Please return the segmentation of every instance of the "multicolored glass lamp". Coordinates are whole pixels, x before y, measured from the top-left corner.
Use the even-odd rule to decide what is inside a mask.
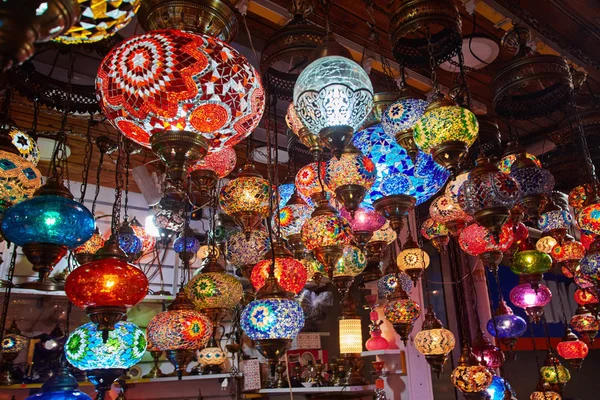
[[[565,334],[560,342],[557,344],[556,349],[558,354],[569,362],[572,367],[579,371],[584,361],[588,354],[589,350],[588,346],[583,341],[579,340],[570,327],[565,327]]]
[[[549,303],[552,297],[552,294],[548,287],[542,284],[538,284],[537,288],[533,288],[530,283],[521,283],[513,288],[510,293],[510,300],[514,305],[523,309],[533,322],[538,323],[540,320],[544,312],[543,307]]]
[[[516,397],[516,394],[508,382],[503,378],[495,374],[492,379],[492,383],[486,390],[487,395],[489,396],[489,400],[501,400],[510,399],[512,395],[512,397]]]
[[[518,251],[513,255],[510,267],[512,272],[521,277],[520,282],[525,282],[529,283],[535,288],[541,279],[543,274],[550,270],[552,266],[552,258],[547,254],[536,249],[532,242],[526,241],[521,244],[519,251]]]
[[[409,229],[407,238],[397,258],[397,263],[398,269],[411,277],[415,287],[416,287],[418,281],[422,275],[425,269],[429,267],[430,261],[429,255],[415,242]]]
[[[350,142],[354,133],[361,125],[370,113],[373,106],[373,89],[369,76],[360,65],[348,58],[337,55],[327,55],[317,59],[307,66],[299,76],[294,87],[293,101],[298,115],[308,130],[317,135],[323,146],[331,148],[335,155],[339,157],[342,151]]]
[[[568,369],[563,366],[558,358],[554,356],[554,352],[549,351],[546,359],[543,366],[540,369],[540,373],[544,381],[552,385],[558,384],[562,389],[571,378],[571,375]]]
[[[308,205],[295,190],[287,203],[279,209],[279,219],[273,218],[273,226],[279,226],[281,234],[294,253],[294,257],[301,259],[305,250],[305,247],[301,237],[301,229],[304,224],[311,216],[313,208]]]
[[[123,319],[128,309],[141,302],[148,292],[149,284],[146,275],[137,267],[127,262],[127,257],[113,235],[94,256],[94,260],[77,268],[68,275],[65,284],[65,292],[70,301],[76,306],[84,309],[93,323],[97,325],[97,330],[102,332],[103,338],[107,340],[110,332],[115,328],[115,324]]]
[[[597,317],[591,313],[589,309],[585,306],[580,305],[575,311],[575,315],[571,318],[570,323],[571,327],[591,346],[593,346],[593,341],[597,334],[600,327],[600,321],[598,321]]]
[[[0,386],[9,386],[17,383],[17,380],[13,372],[13,363],[20,353],[22,351],[26,349],[29,343],[29,339],[24,335],[23,336],[14,319],[11,325],[2,335],[2,351],[1,356],[3,365],[0,371]]]
[[[487,322],[486,327],[488,333],[494,337],[499,339],[501,343],[505,345],[511,352],[518,338],[524,334],[527,329],[527,322],[519,316],[514,314],[513,310],[509,307],[505,301],[502,298],[498,307],[495,312],[494,316]]]
[[[74,367],[85,372],[90,381],[94,384],[98,393],[97,399],[103,400],[107,391],[110,391],[113,381],[141,360],[146,351],[147,343],[145,333],[131,322],[122,321],[115,324],[114,330],[110,331],[108,340],[103,340],[103,332],[97,329],[96,325],[92,322],[83,325],[77,328],[69,335],[64,346],[65,355],[68,362]]]
[[[237,158],[235,148],[228,147],[218,151],[209,153],[202,159],[198,161],[190,167],[189,171],[190,180],[194,197],[200,197],[192,203],[199,204],[209,196],[210,191],[216,187],[218,180],[223,178],[230,174],[235,169]]]
[[[63,258],[68,249],[73,249],[83,244],[91,238],[95,230],[95,220],[90,211],[74,199],[71,193],[58,178],[49,178],[46,184],[37,189],[32,198],[15,205],[6,210],[2,223],[2,232],[6,239],[22,247],[25,255],[33,265],[33,270],[39,273],[39,281],[29,283],[24,286],[40,290],[60,290],[57,285],[47,280],[55,264]]]
[[[437,376],[439,378],[447,359],[448,355],[455,347],[455,338],[451,331],[444,328],[441,322],[436,316],[431,303],[427,308],[427,312],[424,319],[421,331],[417,333],[414,339],[415,348],[422,354],[423,354]]]
[[[512,245],[514,240],[513,229],[509,224],[505,224],[497,237],[486,228],[476,223],[474,223],[461,230],[459,238],[459,244],[462,250],[471,256],[475,256],[480,258],[488,270],[492,271],[496,271],[503,257],[503,253],[507,251]]]
[[[480,330],[476,334],[472,342],[473,346],[472,350],[474,355],[478,358],[481,364],[492,370],[501,367],[505,360],[504,354],[498,347],[491,343],[490,339]]]
[[[263,230],[255,230],[250,233],[249,240],[244,232],[239,232],[232,235],[226,243],[226,257],[232,264],[241,269],[243,276],[249,279],[253,266],[261,260],[271,246],[269,235]]]
[[[173,243],[173,250],[178,254],[180,258],[187,258],[189,263],[196,254],[200,248],[201,244],[200,240],[196,236],[193,230],[186,226],[182,232]]]
[[[450,233],[444,224],[440,223],[436,221],[431,218],[428,218],[422,223],[420,231],[422,236],[426,239],[431,241],[434,246],[439,252],[444,253],[449,242],[449,237]]]
[[[272,251],[267,253],[264,259],[255,265],[252,271],[251,278],[251,282],[255,290],[259,291],[265,283],[269,275],[269,272],[273,263],[273,254],[275,258],[275,266],[274,271],[275,277],[278,283],[285,291],[297,294],[303,289],[308,279],[308,273],[304,265],[299,261],[293,258],[292,253],[286,249],[282,241],[278,240],[273,244]]]
[[[92,400],[92,398],[78,389],[78,383],[75,377],[71,373],[66,361],[61,360],[61,364],[57,371],[54,371],[52,375],[42,386],[41,392],[36,393],[25,398],[25,400]]]
[[[103,247],[105,240],[99,230],[97,226],[91,238],[82,245],[74,249],[73,251],[75,258],[80,265],[90,262],[97,251]]]
[[[580,262],[579,273],[586,278],[594,282],[600,282],[600,236],[597,236],[589,247],[587,254],[582,258]]]
[[[298,115],[294,103],[290,103],[287,110],[285,118],[288,127],[299,139],[304,146],[308,147],[315,161],[317,161],[323,149],[319,138],[318,133],[314,133],[308,129],[306,127]]]
[[[42,175],[35,165],[19,154],[14,154],[17,152],[11,144],[2,143],[10,138],[0,134],[0,211],[4,211],[7,208],[31,197],[41,184],[41,177]]]
[[[372,239],[374,232],[382,228],[386,222],[385,218],[372,209],[364,207],[360,207],[355,211],[354,215],[344,209],[340,210],[340,215],[344,218],[348,220],[352,228],[354,242],[359,248],[364,249],[368,242]]]
[[[133,262],[138,259],[139,256],[141,256],[143,245],[142,239],[136,235],[127,218],[125,218],[118,230],[118,235],[119,245],[126,255],[129,261]]]
[[[529,400],[561,400],[563,399],[559,392],[561,391],[557,386],[551,385],[543,380],[541,377],[539,381],[535,391],[530,395]]]
[[[265,96],[259,74],[243,55],[229,45],[214,37],[173,29],[151,31],[125,40],[110,50],[99,67],[96,86],[100,106],[108,120],[129,139],[153,150],[167,166],[168,174],[176,181],[184,181],[191,166],[210,152],[215,152],[233,146],[250,134],[258,124],[264,111]]]
[[[145,229],[135,216],[131,221],[130,225],[134,232],[137,237],[141,239],[142,243],[142,251],[141,249],[142,256],[148,253],[153,250],[156,244],[156,238],[148,234]]]
[[[585,306],[593,312],[597,314],[597,312],[600,307],[600,301],[594,291],[589,289],[577,289],[574,294],[574,299],[577,304]]]
[[[528,158],[525,152],[520,152],[517,157],[511,168],[510,174],[519,184],[521,191],[521,196],[519,203],[523,205],[527,214],[531,220],[535,221],[539,216],[548,202],[548,197],[553,189],[555,184],[555,180],[552,174],[547,170],[538,166],[535,162]]]
[[[239,174],[237,178],[230,181],[221,189],[219,196],[219,204],[223,212],[233,217],[245,234],[247,239],[249,239],[251,230],[256,230],[262,219],[269,217],[269,197],[270,187],[269,183],[255,168],[253,164],[247,163]]]
[[[461,233],[462,230],[473,218],[464,211],[457,202],[453,201],[449,196],[445,195],[435,198],[429,207],[429,213],[432,219],[437,222],[445,225],[448,230],[452,235],[457,236]]]
[[[408,339],[408,337],[412,330],[415,322],[419,317],[421,313],[421,308],[417,303],[410,299],[407,293],[402,289],[400,285],[396,285],[395,291],[388,297],[388,302],[384,309],[385,318],[391,323],[405,345],[406,346]]]
[[[542,232],[551,236],[559,243],[561,243],[566,235],[567,232],[572,223],[573,219],[569,211],[558,208],[554,203],[550,202],[538,219],[538,225]]]
[[[493,379],[493,375],[485,366],[481,365],[479,361],[472,351],[466,341],[463,345],[461,355],[458,361],[458,366],[451,372],[451,380],[454,386],[468,399],[478,399],[485,398],[487,388],[492,384]]]
[[[428,105],[423,115],[413,128],[415,142],[421,150],[431,155],[438,164],[451,171],[456,171],[459,165],[468,152],[469,147],[474,143],[478,135],[479,126],[476,116],[468,109],[460,107],[454,102],[440,96]]]
[[[219,374],[222,372],[222,364],[226,361],[227,357],[226,353],[218,346],[215,340],[213,335],[204,349],[200,350],[197,354],[198,363],[202,368],[202,375]]]

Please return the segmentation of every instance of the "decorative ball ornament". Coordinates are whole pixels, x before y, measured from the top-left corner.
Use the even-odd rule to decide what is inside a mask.
[[[19,203],[33,196],[35,190],[39,188],[41,184],[41,174],[34,164],[21,156],[5,151],[0,151],[0,208],[5,209],[11,206]]]
[[[451,331],[444,329],[442,323],[436,317],[431,305],[429,305],[421,331],[417,333],[414,339],[414,344],[417,351],[424,355],[427,361],[432,367],[439,377],[446,362],[447,356],[455,347],[455,338]]]
[[[66,44],[94,43],[110,37],[130,23],[134,17],[140,5],[141,0],[126,0],[117,2],[104,0],[78,0],[81,10],[81,19],[63,35],[53,40]]]
[[[116,324],[115,329],[110,332],[107,340],[103,340],[103,334],[93,322],[82,325],[71,332],[65,343],[64,348],[66,358],[73,367],[85,371],[104,369],[127,369],[138,363],[145,353],[147,344],[144,332],[131,322],[122,321]]]
[[[530,283],[522,283],[513,288],[510,293],[510,301],[516,306],[524,309],[533,322],[538,323],[544,312],[543,308],[549,303],[553,295],[546,285],[540,284],[534,289]]]
[[[551,172],[538,166],[535,162],[526,157],[526,153],[522,152],[517,157],[516,162],[512,165],[510,174],[518,183],[521,190],[521,196],[519,203],[523,205],[529,217],[534,220],[537,219],[547,203],[548,197],[554,188],[555,180]]]
[[[292,254],[287,250],[281,242],[277,242],[272,246],[275,253],[275,264],[274,273],[277,281],[285,291],[291,292],[297,295],[303,289],[308,279],[308,272],[305,266],[299,261],[293,258]],[[251,281],[253,286],[257,291],[261,289],[269,275],[269,271],[273,263],[271,251],[265,255],[265,259],[256,264],[252,270],[251,277]]]
[[[579,371],[585,358],[587,357],[589,350],[587,344],[578,339],[571,329],[567,327],[565,331],[565,334],[561,341],[557,344],[556,349],[559,356],[567,360],[573,368]]]
[[[137,236],[134,231],[130,225],[129,221],[126,218],[121,225],[118,230],[118,239],[120,248],[124,251],[130,261],[138,259],[141,254],[143,245],[142,239]]]
[[[339,155],[346,145],[351,141],[352,135],[366,119],[373,106],[373,89],[369,76],[360,65],[348,58],[334,55],[320,57],[307,66],[300,75],[294,87],[293,100],[298,115],[308,130],[314,134],[318,134],[321,142]]]
[[[96,85],[100,106],[110,122],[128,138],[145,147],[154,147],[170,136],[184,142],[197,153],[192,157],[186,155],[188,162],[185,171],[207,151],[213,152],[234,146],[251,133],[258,124],[264,111],[265,98],[259,74],[243,55],[229,45],[213,37],[171,29],[153,31],[127,39],[113,48],[100,64]]]
[[[589,201],[592,199],[593,193],[590,184],[584,184],[576,187],[569,192],[568,199],[568,204],[574,209],[576,217],[580,214],[581,210],[587,206]]]
[[[458,366],[451,372],[451,380],[454,386],[463,393],[467,394],[484,392],[492,383],[493,377],[492,373],[485,366],[481,365],[469,347],[465,345],[462,350],[461,355],[458,361]]]
[[[411,277],[415,286],[426,268],[428,268],[430,263],[430,257],[414,240],[410,232],[409,233],[407,239],[402,248],[402,250],[397,257],[397,263],[398,269]]]
[[[299,139],[302,144],[308,148],[315,158],[317,158],[319,153],[322,152],[322,146],[320,142],[318,132],[315,133],[306,128],[303,122],[298,115],[294,103],[290,103],[287,110],[285,118],[288,127]]]
[[[265,254],[271,247],[269,235],[263,230],[255,230],[250,233],[249,239],[244,232],[239,232],[232,235],[227,242],[226,247],[226,257],[232,264],[238,267],[249,265],[253,265],[259,262]]]
[[[587,254],[581,260],[579,264],[579,270],[575,270],[586,278],[592,282],[596,282],[600,281],[600,240],[596,238],[592,244],[591,244]]]
[[[392,325],[406,346],[408,337],[412,330],[415,321],[419,318],[421,311],[419,304],[410,299],[406,293],[398,285],[395,291],[388,298],[388,302],[384,308],[384,313],[385,317]]]
[[[345,247],[344,246],[343,254],[336,264],[333,270],[333,278],[340,277],[355,277],[363,272],[367,265],[367,260],[364,252],[354,246],[350,245]]]
[[[497,164],[498,169],[502,172],[506,174],[510,174],[513,164],[517,159],[519,152],[514,153],[503,156],[501,160]],[[540,168],[542,168],[542,163],[533,155],[528,153],[524,153],[526,154],[526,158],[532,161]]]
[[[454,102],[444,99],[437,99],[430,103],[422,117],[413,127],[415,144],[423,151],[431,155],[437,163],[449,170],[456,170],[458,166],[467,153],[469,148],[477,139],[479,127],[476,116],[468,109],[460,107]]]
[[[174,240],[173,245],[173,249],[177,254],[186,253],[190,253],[194,256],[198,251],[200,249],[201,243],[195,235],[193,231],[184,229],[184,231]]]
[[[514,314],[512,309],[502,299],[493,317],[487,322],[486,327],[487,330],[490,335],[498,339],[512,351],[514,345],[519,337],[523,335],[527,329],[527,322],[519,316]]]
[[[428,105],[427,101],[416,98],[408,91],[404,89],[398,99],[387,108],[383,114],[381,124],[385,132],[389,137],[394,138],[399,145],[404,148],[413,161],[417,159],[418,149],[414,141],[413,128],[423,115]]]
[[[459,204],[453,201],[447,196],[441,196],[435,199],[434,199],[430,206],[429,211],[431,218],[438,223],[444,224],[451,234],[455,236],[459,235],[468,222],[472,221],[473,218],[464,211],[462,209]]]
[[[587,341],[585,342],[592,344],[600,328],[600,321],[598,321],[597,317],[591,313],[589,309],[585,306],[580,305],[577,309],[574,316],[571,318],[570,323],[571,327],[581,336]]]
[[[331,195],[332,193],[328,186],[324,184],[324,179],[326,167],[326,163],[317,162],[313,162],[301,168],[297,173],[295,179],[295,184],[298,192],[307,203],[311,204],[313,195],[324,190]],[[319,180],[319,173],[321,178],[321,182]],[[321,185],[322,181],[324,185]]]
[[[442,253],[444,253],[447,246],[449,242],[449,237],[450,233],[444,224],[440,223],[436,221],[431,218],[429,218],[422,223],[420,231],[424,239],[430,240],[436,249]]]
[[[210,153],[190,167],[189,171],[193,181],[195,171],[211,171],[216,174],[217,178],[221,179],[229,175],[234,169],[236,165],[237,158],[235,150],[233,147],[227,147],[222,150]]]

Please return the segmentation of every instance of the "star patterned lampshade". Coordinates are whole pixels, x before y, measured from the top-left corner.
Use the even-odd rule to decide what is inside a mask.
[[[281,231],[282,237],[285,239],[292,235],[299,235],[303,225],[311,216],[313,209],[305,203],[303,204],[288,204],[279,209],[279,220],[277,221],[275,217],[273,217],[273,226],[277,226],[278,221]]]
[[[418,98],[405,89],[401,93],[399,98],[384,111],[381,121],[382,126],[386,134],[390,137],[395,138],[397,143],[406,150],[410,157],[414,160],[418,152],[418,149],[414,141],[412,129],[424,113],[428,105],[427,101]]]
[[[241,324],[242,328],[248,337],[253,340],[287,339],[288,340],[295,338],[305,322],[304,313],[300,305],[293,300],[276,298],[267,298],[265,299],[258,299],[251,302],[244,308],[241,317]]]
[[[106,0],[78,0],[81,10],[81,17],[77,23],[73,26],[62,36],[57,37],[55,40],[65,44],[76,44],[97,42],[110,37],[130,23],[134,17],[141,3],[141,0],[126,0],[117,2]]]
[[[404,148],[399,145],[392,136],[386,134],[381,124],[377,124],[356,133],[353,140],[354,145],[375,164],[377,175],[370,192],[365,197],[364,204],[369,205],[384,196],[403,194],[416,198],[416,205],[422,204],[438,192],[444,185],[449,175],[445,169],[433,161],[430,155],[420,152],[416,155],[416,163],[411,159]]]
[[[308,272],[305,266],[299,261],[293,258],[292,254],[287,250],[281,242],[274,243],[275,261],[275,265],[274,272],[276,280],[285,291],[297,294],[303,289],[308,279]],[[267,253],[265,259],[256,264],[252,270],[251,279],[252,284],[257,291],[263,287],[268,276],[273,262],[271,253]]]
[[[399,270],[409,275],[413,281],[415,285],[425,269],[429,267],[430,261],[430,257],[414,240],[409,232],[407,239],[402,248],[401,252],[398,254],[396,262]]]
[[[367,264],[367,260],[363,251],[354,246],[352,245],[344,247],[343,254],[336,264],[333,270],[333,277],[355,277],[364,271]]]
[[[326,165],[325,163],[321,163],[313,162],[301,168],[297,173],[295,179],[295,184],[298,192],[308,205],[312,203],[311,197],[315,194],[320,192],[324,189],[328,194],[333,194],[329,188],[325,183],[324,180]],[[324,183],[322,188],[319,179],[318,171],[320,171],[321,181]],[[316,168],[318,164],[320,164],[320,168]]]
[[[512,309],[502,300],[496,311],[494,316],[487,322],[486,327],[489,334],[497,338],[510,349],[512,349],[518,337],[522,336],[527,329],[527,322],[519,316],[514,314]]]
[[[407,294],[397,287],[394,293],[388,297],[388,302],[383,309],[386,320],[390,322],[405,344],[406,345],[409,335],[413,328],[414,322],[418,319],[421,314],[421,309],[419,304],[410,299]]]
[[[36,167],[40,159],[40,155],[39,148],[36,141],[29,135],[21,130],[15,125],[11,123],[0,126],[0,134],[7,134],[10,138],[10,144],[14,147],[15,153],[31,163]]]
[[[559,232],[559,237],[555,236],[556,239],[565,235],[560,233],[561,232],[566,232],[572,223],[573,219],[569,211],[566,210],[556,209],[553,210],[547,211],[541,214],[538,220],[538,225],[543,233],[550,233]],[[580,216],[584,213],[582,212]]]
[[[431,218],[438,223],[444,224],[449,231],[454,235],[458,235],[467,223],[474,219],[464,211],[462,209],[459,204],[451,200],[452,199],[445,195],[435,198],[430,206],[429,211]]]
[[[497,164],[498,169],[502,172],[506,174],[510,174],[513,163],[517,160],[518,153],[512,153],[514,154],[505,155]],[[540,168],[542,167],[541,163],[533,154],[526,153],[526,157],[531,160]]]
[[[41,184],[41,174],[34,164],[22,157],[6,151],[0,151],[0,208],[5,209],[11,206],[29,198],[33,195],[35,190],[39,188]]]
[[[191,132],[195,140],[203,142],[202,146],[212,152],[234,146],[251,133],[258,124],[264,111],[264,94],[260,77],[252,65],[238,52],[229,45],[213,37],[171,29],[153,31],[124,40],[112,49],[101,63],[96,81],[99,103],[108,120],[127,137],[142,146],[149,147],[152,136],[166,132]]]
[[[76,368],[85,371],[101,369],[127,369],[138,363],[145,353],[147,344],[145,333],[133,323],[123,321],[116,324],[115,329],[110,332],[107,342],[103,341],[102,332],[98,330],[95,324],[90,322],[75,329],[69,336],[64,347],[66,357],[70,364]]]
[[[497,240],[487,229],[476,223],[473,223],[462,230],[459,237],[460,248],[470,255],[475,256],[479,256],[487,252],[498,252],[503,253],[509,249],[514,239],[512,228],[507,224],[504,225]]]
[[[305,68],[299,76],[294,87],[293,102],[299,117],[309,131],[320,136],[320,141],[339,153],[350,142],[352,135],[366,119],[373,106],[373,88],[369,77],[363,68],[351,59],[339,56],[332,55],[319,58],[314,61]]]
[[[198,310],[213,309],[220,309],[229,310],[234,308],[241,301],[243,294],[243,290],[242,285],[237,278],[224,272],[205,272],[201,270],[200,273],[196,274],[187,284],[185,288],[185,292],[187,296]]]
[[[552,294],[548,287],[542,284],[541,284],[535,289],[528,283],[522,283],[513,288],[510,293],[510,300],[514,305],[523,309],[534,322],[538,322],[543,314],[543,307],[547,305],[551,300]]]
[[[380,278],[377,285],[379,298],[386,298],[391,295],[392,295],[395,290],[398,283],[398,276],[400,283],[401,287],[404,291],[408,293],[413,288],[413,284],[412,280],[409,275],[401,272],[399,273],[391,273],[387,274]]]
[[[451,380],[454,386],[460,391],[467,394],[483,392],[492,384],[493,376],[491,372],[484,366],[479,363],[469,347],[465,345],[462,351],[461,356],[458,361],[458,366],[451,372]]]

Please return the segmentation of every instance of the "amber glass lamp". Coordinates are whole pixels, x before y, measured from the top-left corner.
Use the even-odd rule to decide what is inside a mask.
[[[430,257],[414,240],[409,229],[409,231],[407,239],[402,248],[402,249],[397,258],[397,265],[399,270],[410,276],[415,286],[426,268],[428,268],[430,261]]]
[[[421,331],[415,336],[414,345],[419,352],[424,355],[427,361],[431,366],[433,370],[439,378],[447,359],[448,354],[455,348],[455,338],[451,331],[444,328],[440,320],[436,316],[432,306],[429,303]]]

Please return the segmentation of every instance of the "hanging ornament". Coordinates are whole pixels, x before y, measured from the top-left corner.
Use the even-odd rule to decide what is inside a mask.
[[[558,343],[556,348],[559,355],[560,356],[568,361],[572,367],[579,371],[582,365],[584,360],[587,356],[589,351],[588,346],[583,341],[579,340],[569,327],[565,327],[565,334],[560,343]]]
[[[126,217],[121,225],[118,230],[118,239],[120,248],[125,252],[129,261],[133,262],[138,259],[142,252],[143,244],[141,239],[136,235],[129,222]]]
[[[413,283],[411,278],[407,274],[402,272],[398,273],[397,268],[395,263],[392,263],[390,258],[390,263],[386,269],[383,276],[379,279],[377,285],[379,298],[384,299],[393,294],[399,281],[401,287],[405,292],[409,293],[413,287]],[[390,265],[393,268],[388,268]]]
[[[303,259],[300,260],[303,265],[306,268],[309,280],[314,282],[318,285],[320,284],[321,280],[326,273],[325,267],[310,254],[306,254]]]
[[[42,386],[41,392],[36,393],[25,398],[25,400],[92,400],[92,398],[78,389],[78,383],[76,379],[71,373],[67,362],[61,359],[58,371],[53,370],[51,376]]]
[[[558,243],[556,239],[548,234],[544,234],[536,243],[536,249],[545,253],[550,254],[551,254],[552,250]]]
[[[398,269],[411,277],[415,287],[416,287],[418,281],[426,268],[428,268],[430,263],[430,256],[415,242],[409,228],[407,238],[397,259],[397,263]]]
[[[344,205],[346,210],[353,215],[374,183],[376,178],[376,172],[374,163],[360,152],[351,142],[344,149],[339,158],[333,158],[327,162],[325,171],[324,182],[331,190],[335,192],[336,196]]]
[[[458,361],[458,366],[452,371],[451,378],[453,385],[467,397],[472,396],[473,399],[482,397],[476,397],[476,394],[483,392],[492,384],[493,376],[485,366],[481,365],[469,347],[465,342],[462,349],[461,355]]]
[[[74,249],[73,251],[75,258],[80,265],[90,262],[97,251],[103,247],[105,240],[99,231],[97,225],[91,238],[82,245]]]
[[[568,210],[562,210],[552,203],[549,203],[544,212],[540,216],[538,220],[538,225],[542,232],[546,233],[555,238],[558,243],[561,243],[572,223],[572,217]]]
[[[516,162],[512,165],[510,174],[518,183],[521,190],[521,197],[518,202],[522,204],[531,220],[536,221],[540,214],[548,202],[548,197],[554,188],[555,180],[553,176],[548,170],[541,168],[533,161],[527,157],[525,152],[521,152],[517,157]]]
[[[237,159],[235,149],[230,146],[219,151],[207,154],[204,158],[198,161],[189,168],[189,174],[194,194],[201,199],[207,198],[211,190],[215,188],[219,179],[223,178],[230,174],[235,168]],[[199,202],[197,200],[195,204]]]
[[[19,129],[15,124],[9,121],[5,121],[5,123],[0,126],[0,149],[7,152],[18,155],[35,166],[39,163],[40,157],[39,148],[36,141],[28,134]]]
[[[325,163],[317,162],[313,162],[301,168],[297,173],[295,179],[295,184],[298,192],[308,205],[312,203],[312,197],[316,194],[324,190],[330,197],[333,194],[327,185],[321,185],[321,181],[325,175],[326,165]]]
[[[382,228],[386,222],[385,218],[374,210],[369,208],[361,207],[355,211],[353,215],[344,208],[340,211],[340,216],[346,219],[350,223],[353,233],[353,238],[354,242],[359,248],[364,249],[365,245],[372,239],[374,232]]]
[[[297,136],[300,141],[304,146],[308,147],[315,160],[318,160],[319,154],[323,151],[318,135],[308,130],[298,115],[294,103],[290,103],[287,110],[285,118],[287,126],[291,130],[293,134]]]
[[[500,300],[500,303],[493,317],[487,322],[486,327],[489,334],[494,337],[499,339],[501,343],[508,347],[511,352],[518,338],[524,334],[527,329],[527,322],[519,316],[514,314],[512,309],[507,304],[504,300]]]
[[[482,365],[492,370],[501,367],[505,360],[504,353],[496,346],[491,343],[487,336],[486,337],[480,329],[473,341],[473,353]]]
[[[3,365],[2,372],[0,375],[0,386],[9,386],[17,383],[18,379],[15,375],[14,362],[22,351],[23,351],[29,346],[29,340],[24,334],[23,336],[14,319],[11,325],[5,332],[2,332],[1,355],[1,361]]]
[[[417,333],[414,339],[415,348],[422,354],[423,354],[437,376],[439,378],[447,359],[448,355],[455,347],[455,338],[451,331],[444,329],[442,323],[436,316],[431,305],[429,303],[421,331]]]
[[[503,378],[494,374],[492,381],[492,383],[486,390],[487,395],[489,396],[489,400],[510,400],[511,396],[516,398],[516,394],[508,382]]]
[[[178,254],[180,258],[188,258],[188,263],[193,258],[200,249],[201,243],[195,234],[193,230],[188,227],[184,227],[184,229],[180,235],[174,240],[173,245],[173,250]]]
[[[256,229],[261,220],[269,216],[269,182],[263,178],[261,174],[257,172],[254,165],[249,163],[245,165],[243,169],[238,175],[238,177],[228,182],[221,190],[219,196],[219,204],[223,212],[233,217],[245,233],[248,240],[251,231]]]
[[[434,246],[440,253],[444,253],[449,242],[449,237],[450,233],[444,224],[440,223],[436,221],[431,218],[426,219],[421,226],[421,235],[426,239],[431,241]]]
[[[518,182],[509,175],[501,173],[489,160],[480,158],[477,162],[477,166],[469,173],[468,179],[464,182],[459,191],[459,205],[464,211],[473,216],[478,223],[496,235],[499,234],[503,226],[509,219],[510,215],[510,211],[520,197],[521,193]]]
[[[271,247],[269,235],[263,230],[255,230],[250,233],[249,239],[244,232],[239,232],[232,235],[226,243],[226,258],[234,265],[242,270],[243,275],[249,279],[251,270],[256,263],[258,263]]]
[[[535,391],[530,395],[530,400],[562,400],[562,396],[557,392],[559,391],[558,387],[554,391],[554,387],[546,382],[545,383],[542,378],[538,384]]]
[[[584,277],[592,282],[596,282],[600,281],[600,237],[597,237],[590,246],[586,255],[581,259],[580,264],[580,268],[578,272]],[[581,285],[578,286],[582,287]]]
[[[338,278],[352,278],[352,280],[363,272],[366,268],[367,262],[365,254],[357,247],[350,245],[344,247],[343,254],[336,264],[333,270],[333,284],[337,286]]]
[[[541,280],[542,276],[545,272],[549,271],[552,266],[552,258],[547,254],[538,250],[529,242],[524,242],[521,246],[520,250],[513,255],[510,267],[511,271],[522,278],[522,282],[528,282],[533,285],[535,285]]]
[[[543,308],[549,303],[552,297],[552,294],[548,287],[540,283],[537,288],[533,288],[530,283],[521,283],[513,288],[510,293],[510,299],[513,304],[525,310],[526,314],[530,317],[533,322],[538,323],[540,320],[544,312]]]
[[[142,243],[142,247],[141,251],[142,255],[146,255],[153,250],[156,244],[156,238],[148,234],[145,229],[135,216],[134,216],[130,224],[130,225],[134,232],[137,237],[141,239]]]
[[[559,359],[555,357],[553,353],[549,351],[546,359],[543,366],[541,367],[540,372],[543,381],[549,384],[554,385],[558,384],[562,389],[571,378],[570,371],[560,363]]]
[[[459,244],[462,250],[471,256],[475,256],[480,258],[488,270],[492,271],[496,270],[503,257],[503,253],[507,251],[512,245],[514,238],[512,228],[509,224],[505,224],[497,237],[487,229],[476,223],[474,223],[461,230],[459,238]]]
[[[580,305],[575,311],[575,315],[571,318],[570,323],[571,327],[581,336],[582,336],[589,345],[593,345],[593,341],[597,334],[600,327],[600,323],[595,315],[592,314],[589,309],[585,306]]]
[[[561,244],[556,244],[549,253],[556,262],[562,263],[562,269],[565,276],[572,278],[579,267],[580,262],[585,255],[585,247],[579,242],[572,239],[570,240],[565,239]]]
[[[272,222],[273,226],[279,226],[283,239],[285,239],[297,258],[302,258],[301,256],[304,252],[305,248],[301,238],[301,229],[305,222],[310,218],[313,211],[313,207],[309,206],[300,196],[295,190],[287,203],[279,209],[279,220],[273,217]]]
[[[304,265],[299,261],[293,258],[293,255],[285,247],[281,241],[276,241],[273,245],[272,250],[266,254],[264,259],[255,265],[252,271],[251,278],[251,282],[255,290],[260,290],[265,283],[269,275],[269,271],[273,262],[273,254],[275,258],[275,266],[274,271],[275,277],[278,283],[285,291],[297,294],[304,288],[308,278],[308,274]]]
[[[410,299],[407,293],[397,284],[395,291],[388,297],[388,302],[384,309],[385,318],[391,323],[403,342],[405,346],[407,345],[408,337],[412,330],[414,323],[419,317],[421,313],[420,307],[417,303]]]
[[[598,310],[600,309],[600,301],[594,291],[589,289],[577,289],[574,294],[574,299],[576,303],[580,305],[585,306],[593,312],[593,313],[598,314]]]
[[[445,225],[451,234],[455,236],[459,235],[468,222],[472,221],[473,218],[462,210],[458,203],[453,201],[450,197],[444,195],[434,199],[430,206],[429,211],[431,217],[434,221]]]
[[[589,200],[591,200],[593,196],[593,192],[592,187],[588,184],[584,184],[576,187],[569,192],[568,199],[568,203],[573,209],[577,218],[583,208],[588,205]]]

